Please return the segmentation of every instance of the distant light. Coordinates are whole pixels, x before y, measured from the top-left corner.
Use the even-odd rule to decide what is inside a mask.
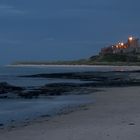
[[[124,46],[124,43],[120,43],[121,46]]]
[[[133,37],[129,37],[129,41],[132,41],[133,39]]]

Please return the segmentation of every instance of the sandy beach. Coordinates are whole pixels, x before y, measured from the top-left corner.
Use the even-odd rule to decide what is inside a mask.
[[[0,140],[132,140],[132,139],[136,140],[140,140],[140,132],[139,134],[140,126],[140,108],[139,110],[140,102],[140,87],[123,87],[119,88],[102,88],[103,91],[92,94],[93,98],[97,101],[92,105],[87,106],[77,111],[68,114],[64,114],[48,120],[48,119],[39,120],[26,126],[22,127],[18,127],[10,129],[6,129],[0,130]]]
[[[19,67],[31,67],[35,68],[33,67],[40,68],[44,67],[57,68],[57,67],[61,68],[59,67],[64,68],[72,68],[70,67],[75,68],[103,68],[101,69],[110,68],[115,68],[113,69],[119,68],[120,69],[121,68],[123,70],[130,70],[128,71],[135,70],[139,70],[140,68],[140,66],[136,65],[128,66],[130,65],[121,65],[123,66],[117,65],[56,65],[52,64],[51,66],[50,64],[48,65],[43,64],[45,65],[41,64],[43,65],[39,64],[41,65],[32,65],[34,64],[30,65],[32,64],[27,65],[21,64],[19,65],[7,65],[4,67],[11,67],[12,68],[17,67],[21,68]]]

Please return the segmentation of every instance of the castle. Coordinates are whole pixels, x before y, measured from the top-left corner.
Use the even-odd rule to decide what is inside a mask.
[[[113,54],[139,54],[140,52],[140,43],[138,38],[130,37],[129,37],[126,43],[124,43],[122,42],[115,45],[110,45],[112,46],[106,47],[101,49],[100,55]]]

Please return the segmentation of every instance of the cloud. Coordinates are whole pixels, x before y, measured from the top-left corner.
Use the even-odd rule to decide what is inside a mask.
[[[13,6],[0,4],[0,16],[7,16],[11,15],[9,16],[14,15],[24,15],[26,12],[22,10],[20,10],[16,8]]]

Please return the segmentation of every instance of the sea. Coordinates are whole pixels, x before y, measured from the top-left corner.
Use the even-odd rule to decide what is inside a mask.
[[[9,126],[34,120],[42,116],[54,116],[58,114],[62,113],[62,110],[73,108],[83,105],[94,103],[97,101],[92,97],[91,99],[91,95],[68,95],[66,96],[56,96],[47,98],[31,99],[0,99],[0,126],[3,127]],[[136,70],[140,70],[140,67],[136,66],[83,66],[64,66],[66,65],[60,66],[56,66],[51,65],[53,66],[8,66],[0,67],[0,82],[6,82],[12,85],[23,87],[28,87],[26,88],[33,87],[42,86],[46,84],[53,83],[69,83],[73,82],[74,83],[79,83],[84,82],[86,81],[63,79],[39,78],[29,78],[21,77],[19,76],[26,75],[30,75],[46,73],[48,74],[51,73],[56,73],[77,72],[87,72],[108,71],[121,71]]]

